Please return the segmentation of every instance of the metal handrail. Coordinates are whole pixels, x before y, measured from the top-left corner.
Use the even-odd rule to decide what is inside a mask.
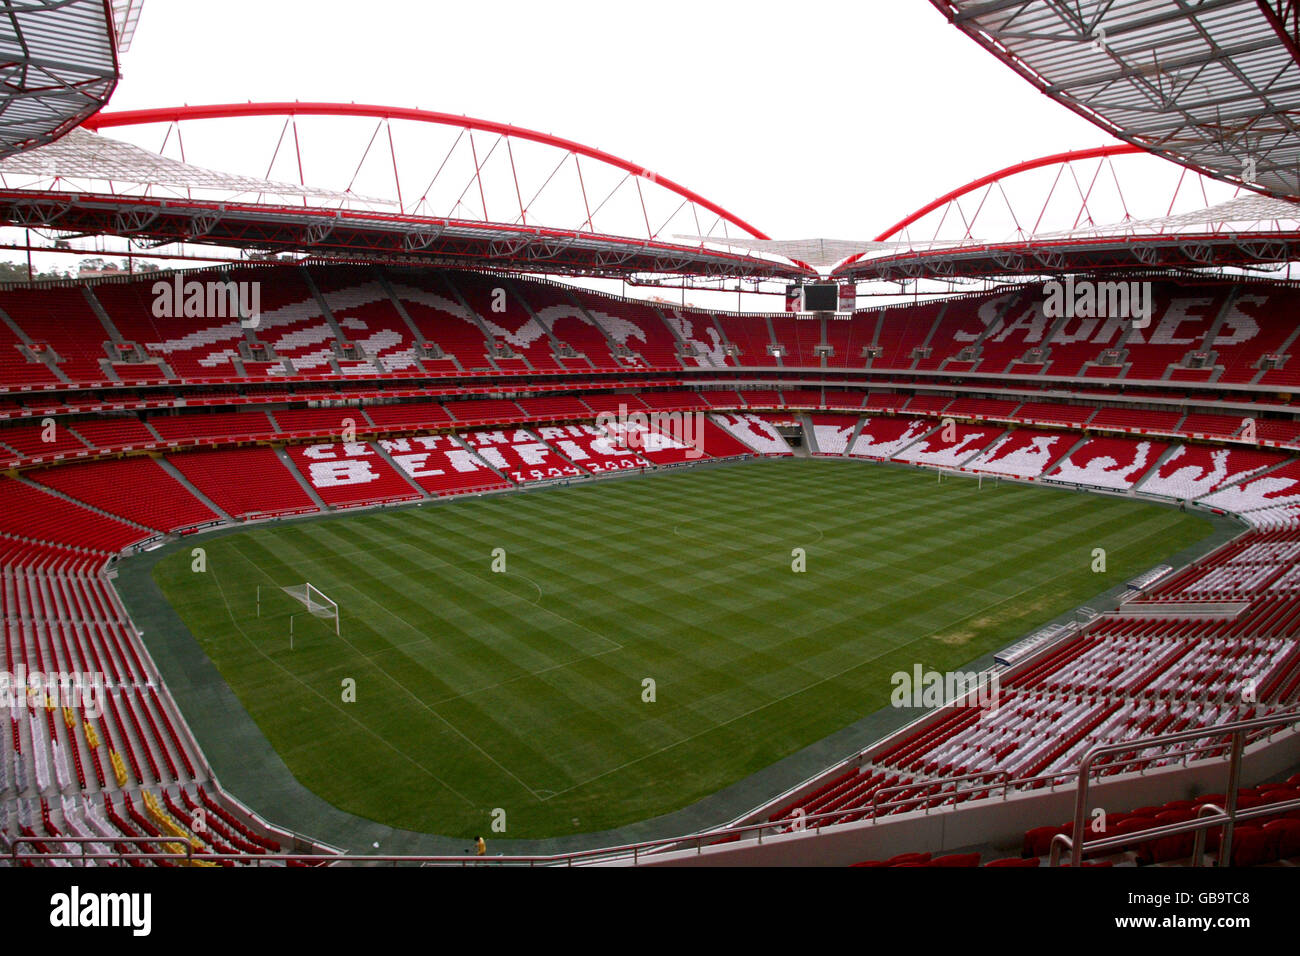
[[[1204,829],[1196,829],[1193,842],[1192,867],[1199,867],[1203,859],[1205,836],[1208,831]],[[1216,812],[1226,818],[1226,811],[1216,804],[1207,803],[1197,808],[1195,815],[1198,819],[1209,812]]]
[[[165,846],[170,843],[184,844],[186,852],[182,854],[168,853],[163,855],[169,859],[193,861],[193,847],[188,839],[176,836],[128,836],[124,835],[107,837],[39,836],[30,837],[19,835],[11,843],[9,854],[12,865],[31,859],[45,861],[62,859],[83,861],[102,859],[123,860],[125,855],[120,852],[111,854],[87,853],[73,854],[42,854],[32,857],[18,854],[18,845],[51,843],[60,844],[75,844],[83,847],[94,844],[110,845],[116,843],[146,845],[156,843]],[[158,854],[129,854],[134,859],[154,858]]]
[[[1031,784],[1077,777],[1077,768],[1028,777],[1011,778],[1009,771],[992,770],[976,772],[956,777],[947,777],[884,788],[873,793],[872,804],[873,816],[878,815],[879,797],[885,794],[917,789],[939,787],[969,779],[1001,777],[999,782],[959,790],[954,793],[971,794],[1004,787],[1003,799],[1007,798],[1012,788],[1019,789]],[[1226,744],[1212,741],[1185,749],[1170,749],[1147,755],[1135,755],[1119,762],[1121,766],[1135,765],[1181,757],[1185,765],[1192,756],[1205,752],[1221,750]],[[934,796],[926,795],[895,802],[889,806],[896,808],[910,804],[928,803]],[[1213,726],[1196,731],[1192,739],[1220,736]],[[1134,748],[1143,749],[1145,740],[1127,741],[1123,750]],[[1147,740],[1166,740],[1165,736]]]
[[[1079,867],[1086,847],[1083,839],[1090,775],[1094,763],[1103,756],[1165,743],[1175,743],[1230,734],[1231,738],[1228,766],[1228,785],[1224,819],[1205,822],[1194,820],[1141,832],[1145,835],[1142,839],[1175,834],[1223,824],[1224,832],[1220,847],[1220,861],[1230,860],[1234,822],[1239,817],[1243,819],[1277,812],[1278,807],[1290,808],[1290,803],[1271,805],[1263,812],[1248,811],[1239,813],[1236,806],[1240,782],[1241,760],[1248,731],[1289,726],[1300,722],[1300,710],[1234,722],[1119,743],[1103,744],[1092,748],[1081,760],[1076,772],[1078,779],[1075,810],[1071,835],[1071,866]],[[1140,841],[1127,834],[1118,837],[1106,837],[1088,844],[1086,849],[1099,850]],[[1221,748],[1223,743],[1201,745],[1198,749]],[[1294,803],[1300,807],[1300,799]]]
[[[1300,809],[1300,798],[1262,805],[1237,813],[1236,818],[1230,818],[1223,809],[1214,804],[1204,804],[1198,807],[1193,820],[1157,826],[1129,833],[1103,837],[1083,845],[1080,840],[1080,848],[1090,854],[1112,849],[1117,849],[1191,831],[1195,833],[1191,866],[1199,866],[1204,852],[1204,834],[1211,829],[1238,821],[1273,815]],[[1060,852],[1063,847],[1073,851],[1076,844],[1071,835],[1062,833],[1052,838],[1049,854],[1049,867],[1059,866]],[[1230,861],[1223,854],[1221,845],[1218,866],[1227,866]],[[1211,819],[1204,819],[1209,811],[1217,815]]]
[[[819,833],[830,820],[863,816],[866,808],[837,810],[774,821],[729,826],[686,835],[601,848],[553,854],[476,857],[441,855],[324,855],[315,853],[241,854],[130,854],[134,860],[176,860],[193,858],[216,862],[269,863],[273,862],[336,863],[459,863],[463,865],[568,865],[630,858],[635,865],[642,855],[675,848],[694,848],[699,855],[710,842],[756,837],[760,845],[766,831],[775,831],[774,835],[811,829]],[[1162,744],[1220,737],[1231,731],[1237,741],[1248,729],[1274,728],[1300,722],[1300,711],[1229,724],[1196,728],[1178,733],[1099,746],[1090,751],[1078,768],[1025,778],[1010,778],[1009,771],[993,770],[902,785],[873,794],[871,810],[874,823],[880,819],[880,794],[912,789],[940,787],[968,779],[999,777],[997,781],[955,792],[972,794],[1002,788],[1005,800],[1013,789],[1031,784],[1081,776],[1099,756]],[[15,860],[125,859],[123,854],[45,854],[17,856],[17,843],[118,843],[139,842],[126,838],[23,837],[16,840],[10,857]],[[1220,740],[1186,749],[1134,756],[1121,761],[1123,766],[1182,757],[1185,763],[1193,754],[1225,747]],[[894,802],[886,806],[897,808],[935,800],[932,794]],[[1267,809],[1261,814],[1253,810],[1237,814],[1242,819],[1278,811]],[[180,842],[180,838],[146,838],[151,841]],[[1079,854],[1083,844],[1071,849]],[[1102,848],[1089,843],[1089,849]]]
[[[1061,848],[1064,846],[1072,851],[1074,842],[1069,835],[1062,833],[1055,835],[1052,839],[1049,850],[1049,867],[1058,867]]]
[[[1033,783],[1050,781],[1073,775],[1073,771],[1063,771],[1051,774],[1022,778],[1012,778],[1008,770],[989,770],[955,777],[947,777],[884,788],[872,794],[872,817],[879,817],[879,799],[882,795],[916,789],[940,787],[970,779],[1002,778],[995,782],[954,791],[952,794],[939,794],[946,797],[961,794],[971,794],[1002,788],[1003,800],[1009,796],[1012,789]],[[931,802],[935,797],[932,793],[894,802],[889,806],[895,809],[908,805]]]

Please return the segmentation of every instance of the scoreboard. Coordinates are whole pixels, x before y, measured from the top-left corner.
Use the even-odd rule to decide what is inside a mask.
[[[852,313],[856,303],[856,286],[851,283],[842,284],[832,283],[812,283],[808,284],[788,286],[786,292],[786,312],[823,312]]]

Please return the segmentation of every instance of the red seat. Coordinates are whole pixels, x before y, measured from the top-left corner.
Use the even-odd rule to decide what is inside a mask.
[[[1157,839],[1139,848],[1139,858],[1146,863],[1160,863],[1183,859],[1191,856],[1194,848],[1195,832],[1187,832]],[[1193,812],[1185,810],[1178,810],[1159,813],[1155,817],[1156,823],[1161,826],[1188,821],[1194,817]]]
[[[1300,820],[1285,819],[1266,823],[1263,828],[1267,832],[1276,832],[1278,836],[1277,853],[1279,859],[1287,859],[1300,857]]]
[[[1237,800],[1237,809],[1240,810],[1250,809],[1261,805],[1266,802],[1260,795],[1248,792],[1239,792]]]
[[[1108,834],[1113,835],[1120,835],[1140,832],[1151,828],[1156,825],[1154,818],[1150,817],[1138,817],[1134,816],[1123,819],[1118,823],[1109,827]]]
[[[1058,826],[1047,826],[1033,828],[1025,833],[1022,855],[1028,857],[1039,857],[1049,854],[1051,843],[1055,836],[1068,833],[1071,828],[1063,825]]]
[[[1234,829],[1231,862],[1231,866],[1254,866],[1276,861],[1278,857],[1278,848],[1282,834],[1280,830],[1270,831],[1262,827],[1242,826]]]
[[[1148,858],[1151,852],[1150,847],[1142,847],[1143,840],[1138,834],[1157,825],[1155,819],[1148,817],[1126,817],[1117,824],[1109,826],[1105,834],[1107,837],[1133,834],[1135,838],[1124,845],[1128,849],[1138,850],[1139,859]]]
[[[1260,794],[1260,799],[1263,804],[1278,803],[1293,800],[1300,798],[1300,794],[1293,790],[1285,789],[1270,789]]]

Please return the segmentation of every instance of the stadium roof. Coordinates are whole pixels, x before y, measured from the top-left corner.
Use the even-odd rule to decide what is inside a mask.
[[[354,193],[230,174],[175,160],[81,128],[54,143],[0,161],[0,223],[42,230],[57,239],[113,234],[147,246],[190,243],[244,250],[252,254],[293,253],[322,258],[614,276],[651,272],[708,276],[760,276],[807,277],[807,268],[733,251],[590,231],[428,216],[392,208],[391,202]]]
[[[17,156],[0,151],[0,222],[35,229],[50,240],[109,234],[151,247],[193,242],[243,251],[623,277],[647,273],[793,280],[820,274],[855,280],[986,277],[1059,271],[1275,265],[1300,258],[1300,215],[1289,201],[1300,194],[1300,42],[1300,7],[1283,0],[932,0],[954,23],[1048,94],[1127,142],[1018,163],[945,194],[871,240],[773,240],[718,205],[644,167],[582,144],[516,126],[444,113],[360,104],[282,102],[185,106],[104,114],[73,85],[31,102],[82,106],[84,130],[54,129],[27,142],[42,147]],[[1162,157],[1229,184],[1250,183],[1258,202],[1203,200],[1203,208],[1140,211],[1124,202],[1122,218],[1104,219],[1082,163],[1128,152]],[[129,44],[143,0],[2,0],[19,41],[42,39],[66,61],[99,62],[116,83],[115,42]],[[282,119],[268,165],[234,174],[180,159],[94,133],[107,128],[164,126],[163,151],[184,122]],[[298,122],[305,117],[342,122],[370,119],[374,128],[354,127],[365,147],[351,181],[310,186],[303,178]],[[416,149],[416,164],[441,159],[435,174],[480,203],[435,207],[429,188],[404,202],[399,164],[412,149],[393,127],[404,123],[450,130],[447,152]],[[1035,169],[1057,170],[1051,187],[1073,181],[1082,200],[1073,225],[1049,225],[1042,211],[1024,215],[1023,200],[1007,197],[1010,180]],[[397,195],[376,197],[352,188],[368,157],[390,162]],[[994,190],[1011,208],[1014,235],[989,224],[986,203]],[[594,218],[617,208],[614,199],[629,199],[639,233]],[[297,184],[269,178],[286,142],[297,158]],[[458,151],[469,155],[471,174],[466,185],[449,161]],[[496,171],[508,186],[504,209],[487,177]],[[692,215],[695,232],[687,236],[664,228]],[[670,200],[661,218],[648,205],[655,190]],[[607,192],[587,189],[602,170],[613,175]],[[13,98],[0,105],[0,136],[13,108]],[[938,225],[931,235],[914,226],[932,214]],[[550,222],[537,199],[553,199]],[[493,139],[476,152],[475,132]],[[529,155],[526,145],[551,151]]]
[[[1256,194],[1246,194],[1208,207],[1156,217],[1128,219],[1118,223],[1088,224],[1065,230],[1038,232],[1019,241],[990,242],[977,240],[898,243],[879,243],[836,270],[836,277],[870,280],[893,280],[918,277],[973,278],[1009,277],[1056,272],[1146,271],[1157,268],[1186,269],[1271,267],[1300,258],[1300,206],[1290,201]]]
[[[1119,138],[1211,176],[1279,196],[1300,199],[1300,34],[1294,0],[931,0],[951,22],[1048,95]]]
[[[1097,236],[1051,240],[1039,237],[1028,241],[913,250],[874,257],[864,257],[835,271],[835,278],[862,281],[876,280],[1009,278],[1052,274],[1118,272],[1145,273],[1155,270],[1191,270],[1276,267],[1280,263],[1300,259],[1300,231],[1290,230],[1267,235],[1234,231],[1210,232],[1201,235]]]
[[[977,179],[934,200],[880,234],[875,242],[834,270],[836,278],[864,280],[1003,278],[1066,272],[1143,271],[1158,269],[1274,268],[1300,258],[1300,203],[1218,183],[1208,192],[1193,173],[1164,162],[1126,143],[1104,147],[1060,153],[1016,164]],[[1011,232],[976,232],[977,222],[1001,200],[1016,228]],[[1039,195],[1010,197],[1016,179],[1045,172],[1041,185],[1050,185],[1040,206]],[[1119,173],[1112,163],[1125,157],[1146,164],[1145,173],[1126,194]],[[1114,187],[1110,207],[1122,214],[1112,218],[1098,218],[1104,186]],[[1055,214],[1064,213],[1067,226],[1049,226],[1053,196],[1061,202]],[[928,217],[940,223],[933,233],[918,232],[917,225]],[[1168,178],[1177,173],[1172,192],[1160,186],[1158,172]],[[1237,194],[1214,202],[1208,194],[1231,191]]]
[[[124,53],[129,50],[143,5],[145,0],[113,0],[113,13],[118,53]]]
[[[282,197],[307,197],[344,202],[360,202],[376,205],[390,205],[385,199],[231,174],[171,159],[128,143],[77,128],[56,142],[0,160],[0,181],[9,187],[28,177],[36,183],[70,181],[82,188],[91,183],[105,183],[109,191],[118,194],[136,189],[169,189],[180,195],[193,196],[195,190],[211,194],[211,198],[259,197],[270,195]]]
[[[1129,144],[1118,144],[1055,154],[1020,162],[976,179],[933,200],[869,240],[808,239],[788,241],[679,236],[726,247],[789,256],[835,278],[866,281],[943,280],[1020,277],[1071,271],[1148,271],[1155,269],[1273,268],[1300,257],[1300,204],[1216,182],[1209,191],[1200,177]],[[1120,160],[1138,164],[1117,169]]]
[[[0,154],[0,158],[56,140],[103,108],[115,88],[119,77],[113,11],[107,0],[0,0]],[[140,4],[127,2],[122,12],[123,26],[134,23]]]
[[[153,247],[173,243],[192,243],[255,253],[287,253],[342,260],[615,277],[646,273],[700,276],[808,278],[810,274],[802,267],[746,255],[644,239],[514,225],[356,210],[252,203],[223,203],[144,196],[0,190],[0,223],[46,232],[54,239],[107,235],[124,237],[139,245]]]
[[[851,258],[856,258],[871,252],[907,250],[915,248],[915,243],[903,241],[848,240],[822,238],[791,240],[762,240],[743,237],[733,238],[680,235],[673,237],[685,241],[710,243],[731,248],[782,256],[806,264],[824,275],[831,273],[836,266]],[[955,245],[951,240],[926,243],[928,249]]]
[[[510,125],[429,111],[367,105],[295,102],[177,107],[97,115],[64,141],[0,162],[0,223],[29,228],[52,240],[109,235],[150,247],[190,242],[253,254],[286,253],[325,258],[621,277],[645,273],[716,277],[806,278],[814,274],[808,267],[752,252],[677,243],[649,229],[648,200],[657,189],[677,211],[707,210],[729,226],[766,237],[718,205],[645,167],[572,141]],[[397,175],[395,196],[375,199],[359,193],[345,179],[330,189],[215,171],[88,131],[160,124],[170,131],[183,122],[237,121],[270,116],[282,121],[271,164],[285,142],[299,155],[298,121],[309,116],[328,122],[374,120],[363,143],[385,142],[387,153],[367,147],[361,154],[397,164],[411,152],[396,149],[390,123],[450,130],[451,149],[442,159],[458,148],[472,157],[471,178],[451,184],[466,193],[483,194],[488,159],[495,151],[520,212],[512,219],[463,216],[460,203],[448,215],[432,215],[423,201],[403,202]],[[556,174],[562,165],[575,168],[566,221],[545,222],[522,197],[563,188]],[[648,230],[638,235],[605,226],[597,215],[620,188],[633,202]],[[585,191],[603,169],[618,183],[601,202]],[[485,133],[507,147],[474,153],[473,132]],[[548,152],[524,158],[522,144],[532,144]],[[332,135],[318,142],[337,152],[341,139]],[[430,155],[417,149],[410,159],[427,167]]]

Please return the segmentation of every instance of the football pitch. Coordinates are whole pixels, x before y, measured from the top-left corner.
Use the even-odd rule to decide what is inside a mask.
[[[159,563],[153,574],[170,602],[298,780],[341,810],[392,826],[456,837],[539,838],[609,829],[685,807],[889,705],[894,672],[957,670],[1212,534],[1206,519],[1137,501],[985,480],[937,478],[935,473],[844,461],[782,459],[258,527],[205,541],[206,571],[193,571],[189,545]],[[280,589],[308,582],[340,605],[340,635]],[[505,813],[506,833],[490,830],[495,810]],[[1097,548],[1105,549],[1106,572],[1093,571]]]

